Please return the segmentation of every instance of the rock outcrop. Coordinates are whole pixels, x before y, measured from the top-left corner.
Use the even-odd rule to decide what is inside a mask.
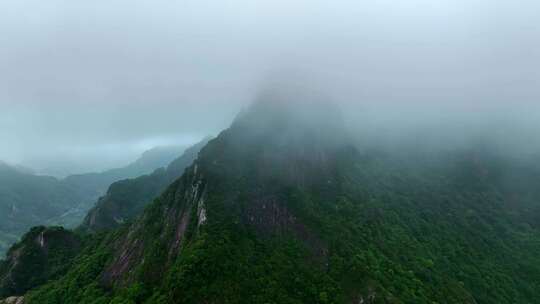
[[[3,300],[0,300],[0,304],[24,304],[24,297],[9,297]]]

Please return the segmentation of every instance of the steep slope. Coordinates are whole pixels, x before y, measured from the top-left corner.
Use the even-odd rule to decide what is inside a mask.
[[[98,245],[78,256],[66,275],[27,294],[26,303],[372,303],[537,303],[540,292],[540,236],[538,228],[528,223],[522,208],[509,208],[504,194],[515,192],[497,181],[502,177],[496,173],[500,163],[484,155],[480,158],[465,156],[439,156],[410,162],[373,153],[361,153],[349,145],[338,114],[326,104],[316,102],[291,104],[279,94],[269,93],[202,149],[196,162],[132,223],[106,234]],[[534,182],[522,190],[530,200],[510,205],[538,207]],[[515,166],[512,174],[523,178],[530,174]]]
[[[129,179],[116,182],[111,185],[105,196],[100,199],[94,208],[89,211],[82,224],[80,229],[88,232],[114,228],[141,213],[145,206],[149,203],[163,191],[176,179],[181,176],[185,169],[187,167],[193,163],[202,147],[210,140],[207,138],[186,150],[183,155],[177,158],[168,165],[167,168],[158,169],[151,174],[138,177],[134,179]]]

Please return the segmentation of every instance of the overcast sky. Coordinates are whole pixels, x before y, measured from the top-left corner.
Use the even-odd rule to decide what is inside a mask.
[[[526,122],[534,130],[540,102],[540,2],[533,0],[369,0],[365,1],[277,0],[241,1],[173,0],[101,0],[85,1],[63,0],[1,0],[0,8],[0,159],[40,169],[61,162],[77,163],[77,170],[101,169],[129,162],[145,149],[157,145],[190,143],[208,134],[215,134],[229,123],[239,109],[251,99],[268,76],[290,70],[300,71],[324,84],[330,95],[364,119],[369,116],[375,129],[399,121],[406,123],[452,121],[456,117],[470,121],[506,119],[507,124]]]

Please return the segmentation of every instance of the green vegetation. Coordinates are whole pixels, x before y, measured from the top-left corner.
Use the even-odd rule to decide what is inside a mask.
[[[50,219],[60,215],[76,205],[85,196],[71,187],[52,177],[37,176],[21,172],[9,166],[0,164],[0,245],[0,256],[3,256],[9,246],[27,231],[31,227],[37,225],[44,224]]]
[[[306,226],[306,231],[319,239],[317,248],[311,247],[309,238],[299,234],[294,226],[282,233],[266,233],[246,222],[243,206],[253,202],[250,191],[238,194],[238,205],[230,205],[229,194],[212,195],[207,198],[208,222],[184,242],[184,249],[167,266],[163,276],[161,271],[168,258],[167,241],[160,242],[158,236],[162,235],[160,214],[167,203],[158,201],[146,213],[150,216],[143,223],[157,223],[146,228],[139,239],[148,241],[144,262],[136,267],[127,284],[109,290],[98,286],[110,249],[105,245],[88,255],[83,255],[66,277],[29,294],[29,303],[338,303],[346,303],[371,298],[373,303],[536,303],[540,279],[539,232],[506,208],[503,196],[494,189],[479,192],[457,190],[452,169],[447,175],[436,178],[440,171],[420,176],[375,160],[357,163],[339,174],[343,178],[338,187],[329,187],[326,191],[339,191],[339,194],[323,193],[316,189],[282,188],[279,192],[283,206],[288,206]],[[243,188],[241,177],[226,183],[226,187],[236,183],[238,190]],[[70,283],[85,287],[71,294]]]
[[[0,261],[0,298],[15,295],[23,295],[27,290],[45,283],[49,280],[57,278],[63,274],[69,269],[72,259],[78,254],[80,249],[83,245],[83,240],[78,236],[60,227],[34,227],[28,233],[23,236],[22,240],[11,248],[8,253],[8,258],[4,261]]]
[[[46,176],[38,176],[0,162],[0,257],[3,257],[9,247],[19,239],[31,226],[46,225],[59,225],[70,228],[80,225],[87,212],[106,191],[109,186],[115,181],[147,174],[158,168],[167,164],[180,153],[179,147],[148,150],[139,159],[126,167],[108,170],[100,173],[93,173],[72,175],[62,179]],[[154,193],[150,199],[154,197],[159,193]]]
[[[302,124],[264,121],[249,113],[205,147],[196,162],[136,219],[116,229],[92,236],[64,274],[26,294],[26,303],[61,304],[270,303],[394,303],[399,304],[472,303],[538,303],[540,292],[540,233],[538,223],[538,166],[517,160],[509,161],[485,151],[433,155],[429,157],[392,157],[373,152],[362,153],[341,142],[340,136],[321,137],[332,132],[314,132]]]
[[[112,184],[109,188],[106,195],[99,200],[96,206],[89,211],[80,227],[80,231],[92,232],[115,228],[125,221],[129,220],[140,214],[149,203],[162,192],[176,179],[180,177],[186,168],[193,163],[202,147],[208,142],[209,138],[205,139],[189,148],[179,157],[169,164],[167,168],[154,171],[152,174],[142,176],[132,179],[121,180]]]

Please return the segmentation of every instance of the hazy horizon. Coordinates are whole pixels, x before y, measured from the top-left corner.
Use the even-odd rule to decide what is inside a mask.
[[[0,107],[0,160],[40,169],[66,163],[76,171],[96,171],[129,163],[145,150],[162,145],[188,145],[207,135],[214,135],[228,126],[237,113],[251,101],[268,79],[295,74],[309,85],[318,87],[343,108],[351,129],[357,131],[359,141],[377,141],[384,145],[412,138],[436,138],[449,144],[471,141],[476,138],[493,138],[501,144],[528,153],[538,150],[540,118],[540,20],[536,17],[540,4],[534,1],[440,0],[415,0],[402,3],[388,0],[358,3],[314,1],[267,1],[248,3],[238,0],[216,3],[208,1],[139,1],[135,3],[123,0],[82,2],[65,1],[8,0],[0,2]]]

